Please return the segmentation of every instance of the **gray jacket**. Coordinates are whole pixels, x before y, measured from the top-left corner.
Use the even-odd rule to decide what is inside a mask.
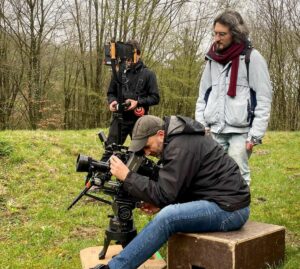
[[[245,55],[240,55],[240,59],[237,82],[236,95],[234,98],[227,95],[230,80],[231,70],[231,61],[224,66],[211,59],[208,60],[203,73],[199,90],[199,96],[197,100],[195,114],[196,120],[205,126],[211,128],[211,132],[218,133],[248,133],[248,139],[254,138],[260,140],[264,135],[266,131],[270,115],[272,96],[272,88],[267,65],[263,57],[257,50],[253,49],[250,56],[249,73],[249,82],[248,84],[247,71],[245,60]]]

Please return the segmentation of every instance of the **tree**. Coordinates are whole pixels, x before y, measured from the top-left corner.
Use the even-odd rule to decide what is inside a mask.
[[[21,83],[23,74],[23,68],[15,68],[14,63],[15,59],[13,50],[9,50],[12,45],[12,41],[7,32],[7,26],[5,21],[3,18],[5,6],[5,1],[1,0],[0,3],[0,61],[0,130],[7,129],[10,125],[10,118],[12,114],[16,100],[17,95],[20,90]]]
[[[42,110],[45,103],[44,97],[46,93],[49,80],[53,66],[53,62],[47,62],[46,64],[42,62],[43,57],[43,53],[46,49],[49,39],[51,39],[51,35],[59,22],[61,14],[57,3],[53,1],[39,0],[7,0],[6,12],[3,16],[6,26],[6,32],[14,42],[14,44],[18,50],[18,55],[21,67],[24,71],[24,85],[26,85],[22,90],[22,95],[24,99],[29,121],[31,128],[36,129],[40,120],[42,119]]]
[[[278,1],[264,0],[257,4],[255,1],[256,12],[252,21],[252,36],[254,45],[260,50],[265,57],[269,67],[273,88],[273,98],[272,111],[270,125],[270,129],[283,130],[299,130],[299,54],[295,53],[298,49],[299,26],[297,29],[297,12],[293,13],[294,8],[299,9],[299,3],[292,1],[276,0]]]

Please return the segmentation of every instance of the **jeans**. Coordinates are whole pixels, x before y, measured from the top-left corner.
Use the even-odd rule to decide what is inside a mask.
[[[238,165],[240,170],[241,174],[249,186],[251,180],[250,175],[250,171],[248,161],[251,155],[251,151],[246,150],[246,145],[247,133],[236,133],[220,134],[212,133],[212,137],[221,145],[228,154],[228,155],[232,157]]]
[[[195,232],[231,231],[239,229],[248,219],[250,211],[249,207],[244,208],[233,212],[224,211],[216,203],[203,200],[170,205],[162,209],[124,249],[108,263],[110,269],[135,269],[149,258],[167,241],[169,237],[178,232],[188,233]]]

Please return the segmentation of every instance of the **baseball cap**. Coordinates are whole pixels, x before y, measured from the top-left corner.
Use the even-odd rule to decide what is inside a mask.
[[[162,130],[164,127],[164,122],[161,118],[151,115],[147,115],[140,117],[135,124],[133,130],[132,135],[132,139],[131,143],[129,147],[129,151],[136,152],[137,152],[143,149],[146,144],[149,137],[154,135],[156,134],[158,130]]]

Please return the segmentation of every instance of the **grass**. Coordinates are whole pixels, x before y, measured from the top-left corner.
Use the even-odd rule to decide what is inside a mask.
[[[103,152],[102,147],[97,137],[97,130],[83,130],[79,131],[0,131],[0,269],[31,268],[55,269],[60,268],[81,268],[79,252],[83,248],[103,244],[104,231],[108,226],[108,220],[107,215],[111,213],[111,207],[98,203],[93,203],[86,197],[81,199],[70,211],[65,211],[68,206],[84,187],[84,174],[75,172],[75,163],[78,152],[99,159]],[[252,193],[251,220],[286,226],[286,258],[284,264],[275,269],[295,269],[300,268],[300,191],[300,132],[268,132],[264,140],[264,144],[255,148],[253,156],[251,157],[252,181],[251,187]],[[135,209],[135,223],[139,231],[149,221],[151,217],[141,214]],[[165,257],[166,246],[161,251]]]

